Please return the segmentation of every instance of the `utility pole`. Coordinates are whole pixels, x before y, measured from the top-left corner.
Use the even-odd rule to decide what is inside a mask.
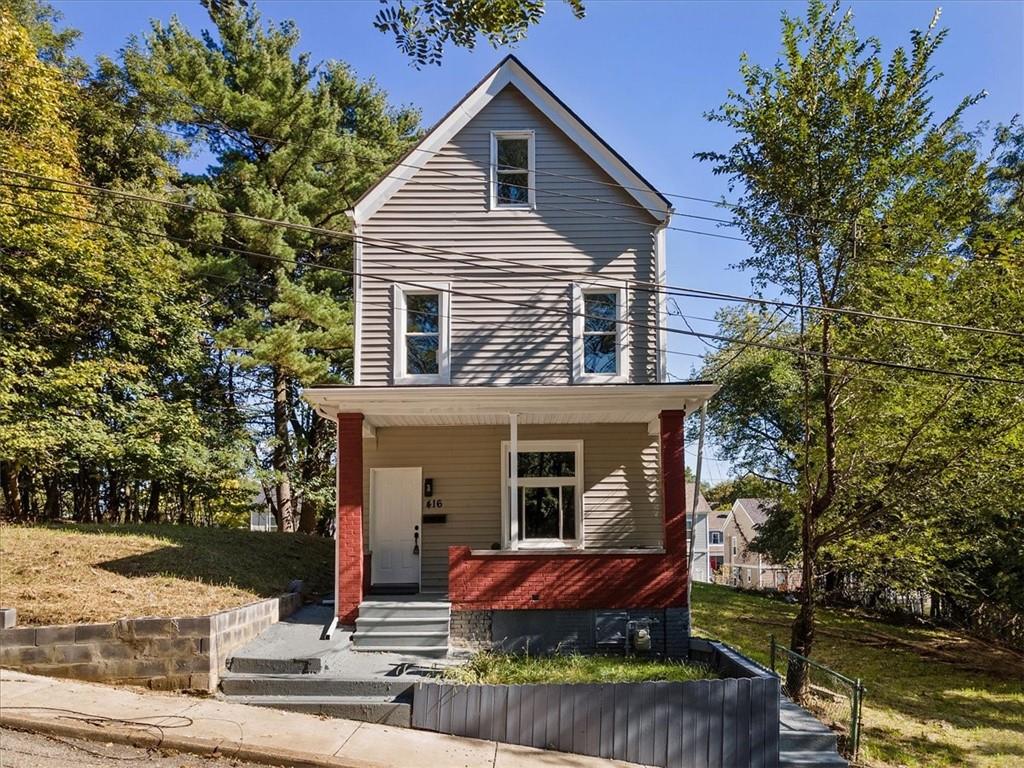
[[[698,502],[700,497],[700,488],[705,432],[707,403],[702,404],[695,474],[695,488],[691,510],[691,519],[689,547],[689,560],[687,578],[687,606],[690,606],[692,590],[692,582],[694,555],[694,547],[696,535],[696,519]],[[706,568],[710,564],[706,562]]]

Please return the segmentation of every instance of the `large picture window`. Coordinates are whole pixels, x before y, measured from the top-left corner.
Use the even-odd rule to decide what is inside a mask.
[[[520,441],[516,465],[515,488],[511,488],[512,459],[509,442],[502,443],[503,463],[503,486],[510,492],[504,496],[503,507],[508,524],[507,539],[511,547],[552,546],[575,546],[582,538],[582,441]],[[509,501],[511,493],[515,493],[517,498],[515,518],[511,518]]]
[[[449,383],[449,320],[450,304],[447,286],[426,286],[406,287],[394,285],[394,376],[396,384],[411,383]]]

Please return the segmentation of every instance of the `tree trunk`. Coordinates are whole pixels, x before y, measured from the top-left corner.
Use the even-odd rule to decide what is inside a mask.
[[[309,488],[316,477],[324,469],[323,444],[327,436],[326,429],[327,421],[314,412],[312,416],[313,421],[309,433],[308,446],[302,470],[302,475],[305,488]],[[316,507],[310,500],[307,493],[304,497],[300,508],[299,531],[310,534],[315,533],[317,529],[318,516]]]
[[[60,478],[57,474],[47,476],[44,480],[45,501],[44,508],[44,515],[47,520],[58,520],[61,515],[60,503],[61,501]]]
[[[151,480],[149,491],[149,495],[146,513],[144,519],[144,523],[158,523],[160,519],[160,501],[162,486],[162,481],[158,478]]]
[[[273,452],[273,465],[276,475],[275,495],[276,499],[275,514],[279,531],[293,531],[293,521],[292,497],[289,473],[289,462],[290,456],[288,391],[286,375],[276,365],[273,370],[274,404],[273,410],[275,441]]]
[[[17,466],[12,462],[4,461],[0,463],[0,474],[2,474],[3,497],[7,514],[14,519],[21,519],[23,515],[21,493],[20,494]]]
[[[120,480],[118,473],[108,469],[106,516],[107,522],[120,523],[121,505]]]
[[[810,658],[815,634],[815,565],[817,554],[814,545],[814,520],[813,505],[808,503],[804,511],[801,535],[803,552],[802,565],[802,583],[800,591],[800,610],[792,626],[790,645],[791,649],[802,656]],[[799,703],[805,701],[809,688],[809,669],[807,664],[791,659],[787,667],[786,688],[790,696]]]

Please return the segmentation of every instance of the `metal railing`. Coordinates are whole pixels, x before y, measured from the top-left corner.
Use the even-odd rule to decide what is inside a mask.
[[[770,665],[772,672],[780,678],[784,692],[792,699],[811,710],[828,725],[839,732],[840,750],[850,759],[855,761],[858,757],[860,742],[863,698],[866,690],[859,678],[849,678],[777,643],[774,635],[770,637]],[[803,665],[806,677],[805,695],[799,698],[787,689],[787,675],[777,673],[777,663],[781,663],[780,655],[785,658],[787,666],[795,664]]]

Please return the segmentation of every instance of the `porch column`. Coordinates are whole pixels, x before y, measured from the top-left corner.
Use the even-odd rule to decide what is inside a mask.
[[[685,475],[684,466],[684,425],[685,411],[678,410],[660,412],[660,432],[664,543],[665,550],[669,555],[683,563],[683,572],[687,570]]]
[[[338,419],[336,554],[336,579],[335,606],[339,624],[353,626],[363,597],[363,534],[362,529],[363,475],[362,435],[363,413],[340,413]]]

